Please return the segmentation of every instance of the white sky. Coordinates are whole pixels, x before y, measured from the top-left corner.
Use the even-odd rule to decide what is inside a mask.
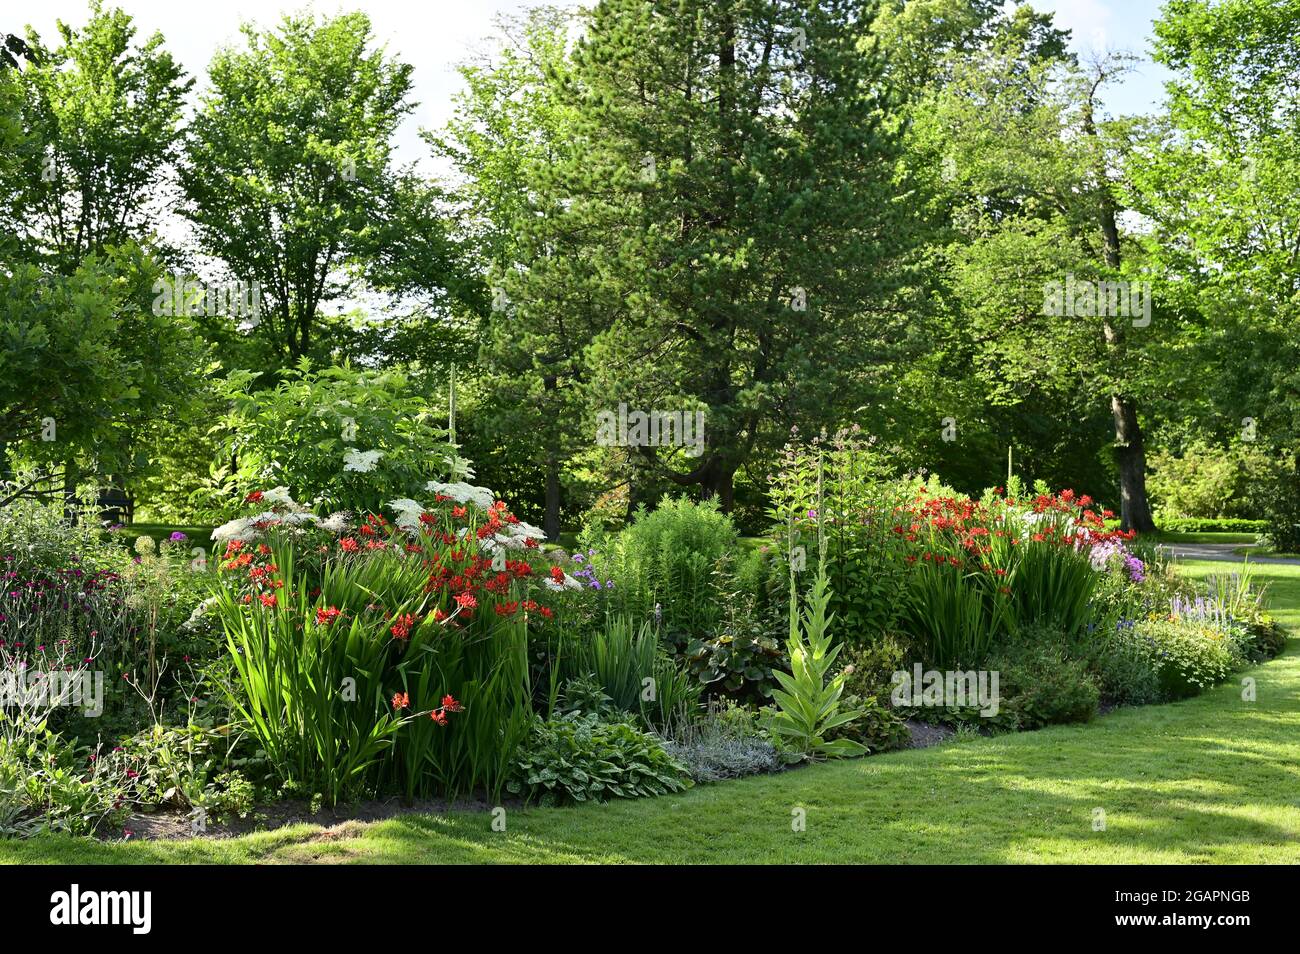
[[[397,140],[398,161],[427,163],[428,150],[418,136],[419,127],[439,127],[450,114],[452,94],[461,87],[455,67],[472,52],[488,45],[494,17],[500,13],[517,12],[535,4],[534,0],[361,0],[307,3],[259,0],[106,0],[106,6],[120,6],[135,18],[139,38],[160,30],[171,53],[196,80],[196,91],[203,86],[207,63],[218,45],[240,41],[239,25],[249,19],[264,27],[277,23],[282,13],[311,8],[324,15],[360,8],[370,15],[376,36],[398,57],[413,66],[415,110],[399,132]],[[1116,49],[1145,55],[1158,0],[1032,0],[1035,7],[1056,13],[1058,25],[1073,30],[1077,50]],[[86,0],[44,0],[31,8],[8,3],[0,23],[9,32],[30,22],[48,43],[56,40],[55,20],[81,25],[89,16]],[[1149,63],[1110,96],[1111,109],[1128,113],[1152,110],[1160,97],[1162,73]],[[575,5],[573,0],[553,0],[558,5]]]

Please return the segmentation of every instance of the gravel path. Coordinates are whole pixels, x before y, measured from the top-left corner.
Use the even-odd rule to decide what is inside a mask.
[[[1232,561],[1243,559],[1234,552],[1242,548],[1249,552],[1255,545],[1250,544],[1222,543],[1182,544],[1160,544],[1161,550],[1181,559]],[[1253,563],[1266,564],[1300,565],[1300,559],[1251,555],[1249,560]]]

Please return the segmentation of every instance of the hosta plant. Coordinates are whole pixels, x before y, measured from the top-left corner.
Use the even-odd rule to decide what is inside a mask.
[[[627,722],[603,722],[597,715],[578,713],[535,722],[529,739],[520,749],[515,761],[515,773],[508,785],[509,791],[548,805],[572,802],[599,801],[614,797],[627,798],[656,795],[683,790],[689,783],[687,769],[667,752],[659,738]]]

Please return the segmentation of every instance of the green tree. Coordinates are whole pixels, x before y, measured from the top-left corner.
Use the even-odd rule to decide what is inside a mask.
[[[1204,427],[1230,439],[1244,434],[1279,448],[1295,445],[1300,435],[1300,358],[1296,330],[1300,312],[1300,94],[1300,4],[1292,0],[1225,0],[1221,3],[1177,0],[1166,5],[1156,27],[1155,58],[1171,69],[1168,116],[1153,124],[1134,172],[1134,204],[1153,221],[1148,253],[1175,277],[1180,308],[1205,316],[1200,335],[1191,341],[1198,359],[1182,393],[1184,414],[1194,414]]]
[[[395,236],[394,216],[422,204],[400,194],[413,180],[393,167],[391,136],[410,110],[411,67],[372,47],[371,24],[365,14],[353,13],[322,20],[310,15],[284,17],[277,29],[264,32],[244,25],[245,48],[220,50],[209,67],[210,87],[187,134],[181,180],[198,250],[221,261],[234,277],[261,285],[262,309],[255,332],[267,346],[269,367],[315,353],[325,323],[322,306],[343,296],[351,279],[385,252],[381,240]]]
[[[584,254],[578,238],[549,232],[539,243],[534,219],[562,214],[565,197],[546,176],[545,169],[574,159],[573,113],[560,96],[569,68],[565,45],[574,13],[541,6],[524,17],[500,21],[501,48],[491,60],[468,63],[460,70],[467,86],[447,127],[440,135],[425,134],[435,153],[453,162],[460,181],[451,196],[462,229],[456,237],[478,264],[483,293],[475,308],[483,323],[477,373],[486,396],[482,412],[473,418],[475,443],[504,442],[508,456],[531,463],[544,483],[542,527],[549,539],[558,538],[563,504],[562,469],[583,444],[582,433],[573,424],[583,416],[583,351],[593,335],[594,316],[583,284],[569,280],[570,257]],[[507,296],[508,277],[530,267],[529,300],[514,304]]]
[[[1100,116],[1099,90],[1125,67],[1122,59],[1104,59],[1081,69],[1068,61],[1043,60],[1024,66],[1023,51],[1014,44],[954,64],[954,81],[934,93],[917,122],[919,148],[935,156],[936,188],[951,204],[952,240],[943,257],[951,263],[960,324],[948,326],[948,353],[977,372],[989,389],[991,403],[1020,407],[1043,392],[1068,398],[1087,409],[1062,426],[1088,434],[1097,408],[1109,410],[1122,521],[1126,528],[1153,530],[1145,486],[1145,440],[1137,409],[1161,391],[1170,343],[1181,332],[1176,319],[1162,311],[1128,315],[1131,301],[1153,305],[1151,295],[1128,296],[1151,280],[1142,245],[1121,232],[1123,171],[1134,140],[1132,123]],[[1053,285],[1066,301],[1061,309],[1048,307]],[[1113,297],[1107,288],[1123,288],[1123,309]]]
[[[34,252],[64,274],[72,274],[88,254],[146,238],[158,227],[160,188],[169,164],[175,159],[184,97],[192,85],[163,46],[163,37],[157,33],[137,44],[131,17],[119,9],[105,10],[97,0],[91,4],[91,18],[81,30],[59,21],[60,45],[48,48],[34,32],[28,31],[29,65],[20,72],[23,95],[21,114],[26,140],[19,172],[20,192],[13,222]]]
[[[505,276],[504,287],[516,311],[576,315],[596,330],[582,358],[588,417],[571,423],[594,435],[593,412],[632,409],[705,414],[706,445],[698,458],[682,447],[637,446],[634,458],[655,477],[699,489],[731,509],[736,472],[759,450],[779,443],[792,423],[819,426],[852,408],[861,381],[892,358],[908,327],[897,304],[898,262],[908,247],[910,209],[897,184],[897,119],[869,33],[873,5],[845,0],[811,5],[763,0],[656,3],[608,0],[594,7],[559,88],[561,106],[572,113],[571,146],[555,162],[527,164],[529,187],[557,201],[527,223],[525,267]]]

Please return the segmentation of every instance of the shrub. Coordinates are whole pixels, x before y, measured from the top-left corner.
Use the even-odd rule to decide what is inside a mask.
[[[857,711],[858,717],[852,721],[829,731],[827,737],[832,740],[847,739],[860,744],[869,753],[889,751],[906,747],[911,741],[911,732],[904,720],[891,708],[883,704],[874,696],[862,696],[846,692],[840,701],[846,710]]]
[[[1268,497],[1267,489],[1278,466],[1260,445],[1235,440],[1226,448],[1212,446],[1203,441],[1192,441],[1178,457],[1167,450],[1158,451],[1149,458],[1148,488],[1156,513],[1157,521],[1164,529],[1173,530],[1177,518],[1222,518],[1255,519],[1263,517]]]
[[[893,673],[910,668],[910,654],[901,637],[893,634],[888,634],[866,645],[846,647],[842,655],[846,695],[884,699],[889,697],[893,686]]]
[[[1099,635],[1090,666],[1097,679],[1102,697],[1118,705],[1144,705],[1160,702],[1163,698],[1161,686],[1159,661],[1149,641],[1137,632],[1132,621],[1120,620]]]
[[[988,668],[999,672],[1000,715],[1006,714],[1020,729],[1035,729],[1047,725],[1090,721],[1097,713],[1100,694],[1098,684],[1083,661],[1072,658],[1066,652],[1064,634],[1054,637],[1039,630],[1028,632],[989,659]]]
[[[427,407],[427,400],[410,387],[405,377],[396,371],[368,371],[339,366],[313,370],[305,358],[276,388],[254,391],[256,375],[245,371],[233,372],[221,385],[231,408],[224,421],[226,437],[217,451],[218,483],[210,495],[209,513],[227,517],[239,511],[243,493],[251,488],[284,486],[294,498],[335,510],[378,511],[388,500],[416,497],[430,480],[465,476],[466,470]],[[229,461],[238,460],[238,471],[230,472]]]
[[[631,525],[615,536],[593,526],[583,532],[583,548],[596,550],[602,557],[602,570],[615,584],[609,597],[611,608],[638,621],[654,616],[672,640],[712,634],[721,618],[728,571],[737,546],[737,532],[729,517],[720,511],[715,500],[697,503],[683,497],[665,497],[654,512],[640,506]]]
[[[1164,620],[1146,620],[1138,623],[1135,628],[1138,637],[1146,641],[1157,665],[1161,693],[1165,698],[1178,699],[1193,696],[1223,681],[1245,661],[1233,640],[1221,630],[1209,626]]]
[[[1226,533],[1265,533],[1269,526],[1269,520],[1220,517],[1216,518],[1185,518],[1161,516],[1158,522],[1161,530],[1172,532],[1197,533],[1221,532]]]
[[[1264,515],[1268,525],[1265,537],[1274,550],[1285,553],[1300,553],[1300,473],[1295,466],[1279,468],[1269,486]]]
[[[534,721],[531,733],[514,758],[512,775],[507,790],[546,805],[657,795],[684,790],[689,779],[686,767],[669,755],[658,738],[626,722],[605,722],[593,714],[576,714]]]
[[[1262,615],[1246,622],[1246,627],[1251,640],[1252,650],[1250,657],[1253,662],[1263,661],[1277,656],[1285,649],[1288,636],[1286,630],[1277,623],[1271,616]]]

